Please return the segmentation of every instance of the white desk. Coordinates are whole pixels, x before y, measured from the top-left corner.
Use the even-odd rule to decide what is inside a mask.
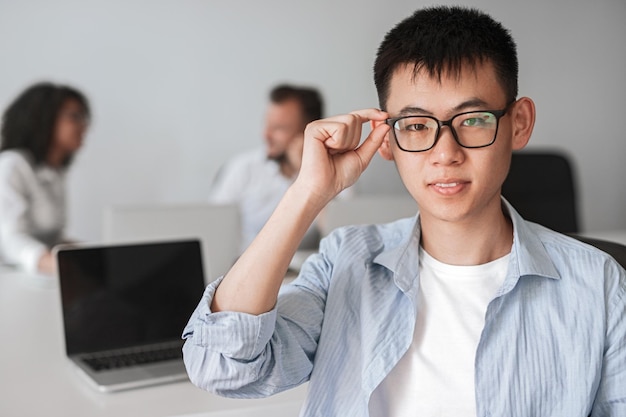
[[[65,357],[62,330],[62,322],[59,290],[53,280],[46,285],[42,278],[0,268],[0,416],[33,416],[44,415],[48,417],[94,416],[139,417],[179,416],[188,414],[198,417],[278,416],[282,417],[295,416],[306,394],[306,385],[268,398],[251,400],[236,400],[219,397],[200,390],[187,381],[108,394],[100,393],[91,388],[71,366]]]

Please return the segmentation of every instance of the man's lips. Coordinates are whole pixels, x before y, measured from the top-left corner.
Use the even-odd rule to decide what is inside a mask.
[[[457,182],[443,183],[439,182],[434,184],[435,186],[440,187],[446,188],[453,187],[457,186],[459,183]]]
[[[460,180],[456,179],[452,179],[448,180],[435,180],[428,185],[438,192],[445,195],[451,195],[462,191],[469,183],[469,181]]]

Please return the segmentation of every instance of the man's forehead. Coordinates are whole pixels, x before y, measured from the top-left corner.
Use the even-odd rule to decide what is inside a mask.
[[[271,102],[268,107],[266,115],[267,123],[273,125],[299,125],[302,120],[302,111],[300,107],[300,103],[298,101],[289,99],[291,100],[286,100],[279,103]]]
[[[302,111],[300,103],[294,99],[289,99],[279,102],[270,102],[267,113],[277,115],[299,115]]]
[[[444,93],[449,95],[458,93],[460,95],[469,88],[474,87],[479,96],[504,96],[504,91],[501,85],[497,80],[494,66],[489,61],[478,63],[467,63],[458,68],[445,68],[438,72],[412,63],[407,63],[399,65],[392,74],[389,85],[389,90],[384,109],[389,110],[389,105],[396,104],[398,99],[405,100],[408,95],[418,96],[438,96]],[[473,92],[472,97],[478,96]],[[403,106],[409,103],[402,103]]]

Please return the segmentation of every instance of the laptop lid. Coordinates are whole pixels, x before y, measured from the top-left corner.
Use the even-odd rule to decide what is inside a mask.
[[[177,364],[161,370],[157,365],[145,365],[151,372],[140,370],[141,366],[95,373],[80,360],[99,353],[153,345],[161,346],[171,343],[178,347],[182,346],[181,333],[202,295],[204,288],[204,279],[201,256],[201,247],[198,239],[134,244],[102,245],[78,247],[60,247],[56,249],[66,352],[102,391],[135,387],[186,377],[181,358]]]
[[[144,242],[174,239],[196,238],[201,241],[206,283],[211,281],[226,273],[239,255],[240,237],[240,214],[236,204],[220,204],[196,203],[192,204],[132,205],[110,206],[105,209],[103,219],[103,235],[104,241],[109,243],[132,242],[140,241]]]

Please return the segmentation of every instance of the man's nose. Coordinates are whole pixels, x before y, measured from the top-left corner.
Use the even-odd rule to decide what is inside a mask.
[[[434,163],[443,164],[447,165],[457,163],[463,160],[464,154],[463,149],[456,140],[450,126],[445,125],[440,128],[438,137],[434,146],[431,151],[431,157]]]

